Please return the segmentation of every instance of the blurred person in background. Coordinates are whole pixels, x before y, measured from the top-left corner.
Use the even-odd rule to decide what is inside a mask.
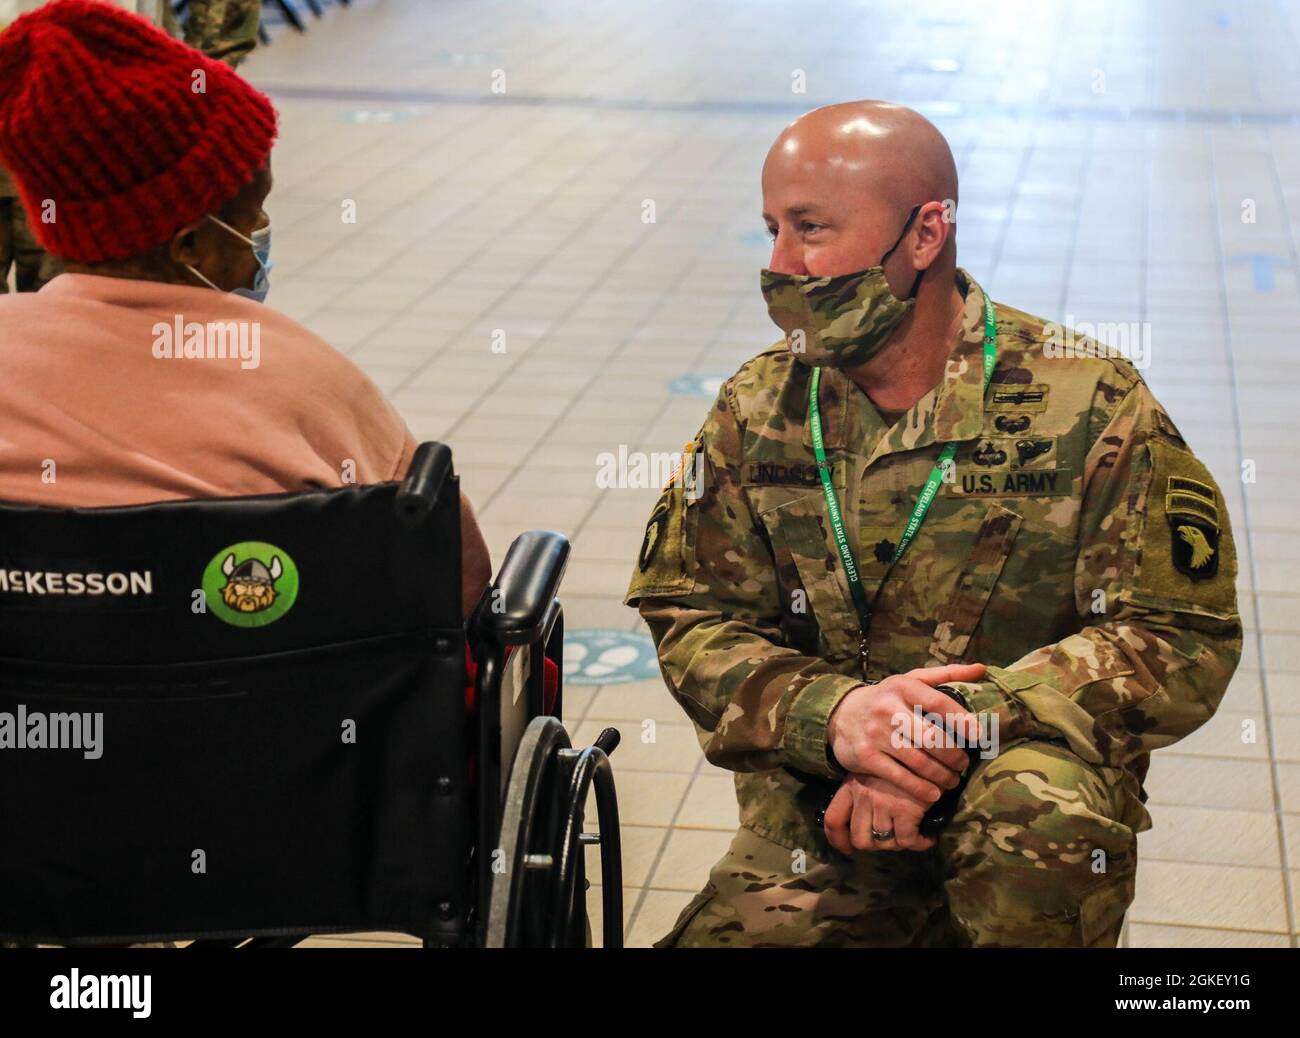
[[[235,67],[256,47],[261,8],[260,0],[190,0],[186,6],[183,30],[170,0],[102,0],[135,13],[164,28],[174,37],[183,36],[186,43],[211,57]],[[58,260],[43,250],[32,233],[12,178],[0,164],[0,294],[9,291],[9,271],[14,270],[14,287],[17,292],[36,291],[60,271]],[[21,14],[41,7],[49,0],[0,0],[0,31]]]
[[[272,184],[270,154],[277,128],[272,102],[229,68],[169,37],[142,18],[99,0],[53,0],[0,33],[0,160],[9,168],[29,215],[47,212],[50,219],[31,223],[43,247],[63,262],[64,272],[36,292],[0,298],[0,500],[55,506],[125,505],[170,499],[238,496],[394,480],[404,476],[417,442],[382,393],[358,368],[308,329],[268,306],[271,230],[263,204]],[[462,496],[463,604],[467,615],[490,580],[489,554],[468,501]],[[192,90],[196,72],[203,72],[204,90]]]

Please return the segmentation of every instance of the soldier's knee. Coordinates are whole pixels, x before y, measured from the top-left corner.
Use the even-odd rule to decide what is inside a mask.
[[[987,859],[1036,871],[1048,870],[1074,877],[1085,888],[1110,873],[1132,868],[1136,835],[1123,819],[1122,792],[1099,770],[1059,744],[1031,740],[1012,747],[994,759],[977,765],[944,841],[947,858],[957,867]]]
[[[953,916],[974,943],[1037,945],[1113,944],[1132,894],[1136,859],[1135,833],[1125,820],[1124,793],[1100,771],[1059,744],[1033,741],[1016,745],[994,759],[976,766],[956,815],[941,840],[948,897]]]

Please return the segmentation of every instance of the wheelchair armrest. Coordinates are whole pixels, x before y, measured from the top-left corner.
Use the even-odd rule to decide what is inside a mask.
[[[396,495],[395,503],[399,520],[409,528],[416,528],[433,511],[449,477],[454,476],[451,451],[447,445],[434,441],[425,441],[417,447],[406,475]]]
[[[477,629],[500,645],[519,645],[537,642],[544,636],[567,564],[570,547],[568,539],[556,531],[535,531],[524,532],[513,542],[495,580],[476,612]]]

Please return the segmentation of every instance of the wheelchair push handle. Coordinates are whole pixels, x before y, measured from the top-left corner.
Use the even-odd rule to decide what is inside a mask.
[[[396,507],[399,520],[409,528],[415,528],[426,519],[436,506],[447,480],[454,476],[451,449],[446,445],[432,440],[419,444],[414,454],[408,471],[396,495]]]

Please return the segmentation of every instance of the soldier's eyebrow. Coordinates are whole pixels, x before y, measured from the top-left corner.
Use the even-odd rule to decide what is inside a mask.
[[[795,219],[810,215],[818,215],[820,212],[819,207],[812,203],[802,203],[797,205],[791,206],[785,209],[784,213],[788,218]],[[768,212],[764,211],[762,215],[763,220],[768,223],[776,222]]]

